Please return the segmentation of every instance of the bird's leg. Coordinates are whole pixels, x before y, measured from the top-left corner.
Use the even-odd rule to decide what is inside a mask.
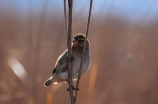
[[[73,90],[75,90],[79,91],[79,88],[75,88],[74,86],[71,86]],[[70,91],[70,88],[68,88],[67,91]]]
[[[79,91],[79,88],[75,88],[74,86],[71,86],[73,90],[75,90]],[[68,88],[67,91],[70,91],[70,88]],[[70,83],[68,82],[70,81],[66,80],[67,83]]]

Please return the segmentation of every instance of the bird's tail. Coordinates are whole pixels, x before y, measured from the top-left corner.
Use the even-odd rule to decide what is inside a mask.
[[[46,87],[52,84],[53,82],[53,76],[51,76],[44,84]]]

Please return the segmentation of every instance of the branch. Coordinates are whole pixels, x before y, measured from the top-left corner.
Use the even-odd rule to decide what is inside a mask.
[[[68,35],[67,24],[67,15],[66,11],[67,13],[66,6],[66,0],[64,0],[64,16],[65,24],[66,36]]]
[[[72,79],[72,71],[71,66],[72,68],[71,61],[71,41],[72,27],[72,10],[73,0],[68,0],[69,10],[69,14],[68,29],[67,43],[68,49],[68,78],[69,84],[70,94],[71,100],[71,104],[74,104],[73,90],[72,87],[73,86]]]
[[[79,89],[78,88],[81,75],[81,71],[83,64],[84,59],[83,61],[84,57],[85,51],[87,40],[89,28],[90,19],[91,15],[92,4],[92,0],[90,0],[90,4],[89,13],[87,25],[86,34],[86,38],[84,42],[84,47],[83,51],[80,65],[78,78],[76,86],[76,89]],[[75,99],[77,99],[77,90],[75,92]]]

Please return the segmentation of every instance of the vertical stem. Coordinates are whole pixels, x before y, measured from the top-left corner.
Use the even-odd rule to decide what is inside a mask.
[[[67,15],[66,4],[66,0],[64,0],[64,15],[65,25],[66,35],[66,37],[68,33],[67,26]]]
[[[78,88],[81,75],[81,71],[83,64],[84,59],[83,61],[84,57],[85,51],[87,40],[89,27],[91,14],[92,4],[92,0],[90,0],[90,4],[89,13],[87,25],[86,33],[86,37],[84,43],[84,47],[83,51],[80,65],[78,78],[76,86],[76,89],[79,89]],[[75,99],[77,99],[77,90],[75,92]]]
[[[72,27],[72,10],[73,0],[68,0],[69,10],[69,15],[68,30],[67,44],[68,48],[68,76],[69,84],[70,94],[71,100],[71,104],[74,104],[74,100],[72,87],[73,85],[72,81],[72,77],[71,62],[71,41]]]

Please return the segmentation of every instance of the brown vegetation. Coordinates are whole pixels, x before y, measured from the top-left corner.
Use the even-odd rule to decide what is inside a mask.
[[[99,17],[92,14],[92,16],[89,33],[90,46],[92,62],[91,67],[81,79],[79,88],[80,88],[78,95],[77,104],[157,104],[158,102],[157,95],[158,97],[158,83],[157,85],[158,77],[158,39],[158,24],[157,20],[153,20],[146,23],[146,19],[139,23],[129,21],[125,19],[111,17],[110,13]],[[68,88],[68,84],[64,84],[53,85],[47,88],[43,85],[44,82],[50,75],[56,60],[61,53],[66,49],[66,37],[64,25],[64,14],[55,12],[47,14],[42,24],[41,21],[43,13],[32,14],[29,16],[16,14],[16,10],[8,10],[6,11],[0,11],[0,60],[0,104],[5,104],[69,104],[70,101],[69,94],[66,90]],[[8,65],[8,61],[12,57],[16,57],[25,69],[30,77],[26,82],[22,82],[14,73]],[[85,34],[87,17],[85,16],[78,16],[74,15],[73,22],[73,34],[80,32]]]

